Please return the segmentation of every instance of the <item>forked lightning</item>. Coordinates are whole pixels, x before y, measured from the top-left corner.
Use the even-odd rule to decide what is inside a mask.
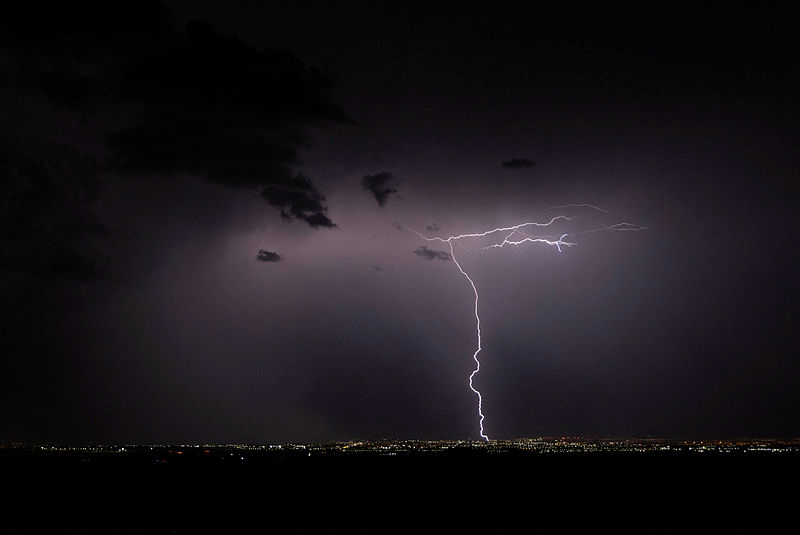
[[[476,321],[477,347],[473,355],[476,367],[469,376],[469,387],[476,395],[478,399],[479,431],[481,438],[487,441],[491,440],[484,430],[483,402],[481,392],[475,388],[473,380],[480,371],[480,361],[478,356],[482,349],[481,340],[481,324],[479,312],[479,296],[477,288],[473,280],[463,268],[455,254],[454,243],[467,238],[482,238],[491,237],[497,234],[504,235],[503,239],[489,245],[481,247],[483,251],[512,245],[518,247],[524,244],[542,244],[555,247],[560,254],[562,247],[573,247],[577,243],[564,241],[568,235],[577,235],[600,232],[617,231],[636,231],[646,229],[629,223],[617,223],[609,226],[603,225],[599,227],[568,233],[564,233],[559,236],[538,236],[529,232],[550,227],[557,223],[568,222],[574,218],[563,215],[557,215],[544,222],[526,222],[511,226],[496,228],[480,232],[450,236],[446,238],[440,237],[427,237],[415,231],[411,231],[422,239],[431,242],[436,241],[448,244],[451,257],[459,271],[467,280],[472,288],[474,295],[474,313]],[[587,204],[569,205],[550,208],[540,213],[552,212],[554,210],[568,208],[583,208],[609,214],[606,210]]]

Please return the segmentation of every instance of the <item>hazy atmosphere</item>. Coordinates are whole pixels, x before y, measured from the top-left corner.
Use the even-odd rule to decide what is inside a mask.
[[[573,217],[547,236],[627,222],[645,230],[575,234],[563,250],[540,242],[481,251],[479,240],[454,246],[457,257],[480,291],[481,369],[474,382],[482,393],[485,431],[493,438],[564,435],[689,437],[796,436],[800,427],[800,370],[798,328],[798,76],[796,19],[782,12],[669,8],[658,14],[565,7],[542,9],[529,4],[381,6],[374,3],[142,1],[123,8],[88,2],[66,2],[44,19],[36,2],[24,2],[0,24],[0,442],[273,442],[405,437],[431,439],[479,438],[475,396],[468,385],[476,339],[472,289],[451,258],[447,243],[425,241],[411,231],[444,238],[563,215]]]

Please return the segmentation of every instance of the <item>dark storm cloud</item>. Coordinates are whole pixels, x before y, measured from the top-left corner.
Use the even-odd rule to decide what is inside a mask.
[[[280,208],[281,216],[288,221],[294,217],[304,220],[308,225],[314,228],[323,227],[337,227],[325,214],[326,210],[323,204],[324,198],[314,187],[309,179],[301,175],[291,175],[285,177],[281,182],[265,187],[261,194],[270,204]]]
[[[60,112],[78,112],[85,125],[104,125],[85,128],[77,137],[102,141],[92,148],[98,162],[97,175],[113,170],[129,176],[165,177],[183,173],[230,187],[258,188],[268,204],[277,208],[285,220],[300,219],[313,228],[335,226],[328,216],[324,196],[309,178],[298,173],[298,150],[307,144],[307,127],[354,122],[331,98],[332,75],[308,66],[289,53],[265,48],[261,51],[194,21],[183,31],[175,31],[161,2],[146,2],[128,6],[83,2],[42,6],[35,3],[19,3],[0,23],[0,51],[6,58],[0,65],[0,97],[19,95],[55,104]],[[49,124],[36,131],[42,154],[62,125]],[[4,159],[4,172],[30,164]],[[62,168],[47,166],[49,173],[63,172]],[[15,199],[25,192],[5,192]],[[21,187],[16,180],[9,187]]]
[[[513,158],[513,159],[501,162],[502,167],[506,169],[513,170],[529,168],[535,165],[535,162],[529,159],[523,158]]]
[[[63,144],[49,143],[34,148],[35,152],[0,132],[0,221],[0,267],[47,277],[75,279],[93,279],[105,273],[107,260],[108,231],[94,216],[92,205],[101,183],[95,158]]]
[[[257,254],[256,259],[263,262],[278,262],[283,260],[283,256],[275,252],[262,249],[260,249]]]
[[[299,163],[296,150],[306,142],[305,126],[352,121],[327,95],[333,84],[329,75],[306,66],[289,53],[268,50],[258,51],[238,40],[224,36],[200,23],[191,23],[176,46],[144,57],[130,69],[126,85],[127,96],[144,106],[142,121],[110,136],[110,145],[115,151],[116,163],[120,169],[134,173],[165,174],[184,172],[203,177],[210,181],[234,187],[259,187],[268,203],[278,208],[285,219],[301,219],[314,228],[335,226],[326,214],[325,200],[310,179],[292,170]]]
[[[397,193],[398,189],[399,179],[390,172],[381,172],[376,174],[364,176],[362,180],[362,186],[365,191],[369,191],[375,198],[381,207],[385,205],[388,199],[389,195]]]
[[[421,246],[412,252],[417,256],[427,260],[440,260],[444,261],[452,259],[451,258],[450,254],[444,251],[437,250],[431,249],[426,246]]]
[[[56,104],[84,112],[95,110],[100,102],[117,99],[122,75],[127,62],[135,55],[167,45],[175,36],[167,10],[159,0],[146,0],[134,3],[108,3],[88,0],[77,0],[72,3],[33,1],[7,2],[0,23],[0,48],[6,56],[7,63],[0,66],[4,88],[40,93]]]
[[[430,224],[432,225],[427,225],[426,228],[426,230],[433,232],[434,231],[438,231],[439,229],[438,225],[435,223]]]

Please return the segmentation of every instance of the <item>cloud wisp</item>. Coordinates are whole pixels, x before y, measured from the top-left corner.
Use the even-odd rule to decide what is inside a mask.
[[[262,262],[278,262],[282,261],[284,257],[278,253],[268,250],[260,249],[257,254],[256,259]]]
[[[435,260],[448,261],[451,259],[451,255],[444,251],[429,248],[428,246],[420,246],[412,252],[419,257],[428,260]]]
[[[373,175],[367,175],[362,178],[362,188],[372,194],[381,207],[385,206],[389,196],[398,192],[399,178],[389,172],[384,171]]]
[[[530,168],[536,165],[535,161],[525,158],[515,158],[508,160],[501,163],[502,167],[509,170],[514,170],[525,169]]]

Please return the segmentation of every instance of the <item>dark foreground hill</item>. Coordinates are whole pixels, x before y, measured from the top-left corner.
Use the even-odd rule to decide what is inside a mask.
[[[488,455],[462,450],[445,454],[385,455],[313,455],[276,451],[259,452],[232,447],[165,448],[121,453],[97,450],[48,451],[29,449],[0,449],[0,533],[437,533],[491,533],[502,531],[575,533],[579,531],[655,533],[758,532],[779,527],[793,516],[795,501],[792,489],[799,455],[795,452],[765,453],[698,454],[645,452],[545,453],[534,455]]]

